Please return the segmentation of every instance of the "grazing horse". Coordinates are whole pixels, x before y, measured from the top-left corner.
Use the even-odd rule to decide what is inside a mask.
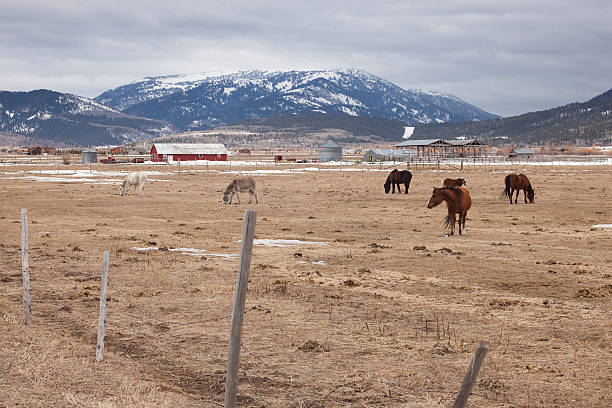
[[[244,177],[240,177],[233,179],[231,183],[227,187],[224,193],[223,202],[227,204],[231,204],[234,194],[237,194],[238,203],[240,203],[240,199],[239,192],[249,192],[250,196],[249,205],[252,201],[253,194],[258,204],[258,198],[255,190],[256,186],[255,180],[249,176]]]
[[[120,189],[120,196],[127,195],[133,187],[138,195],[139,195],[143,192],[144,186],[147,180],[146,172],[129,172],[124,178],[123,183]]]
[[[392,192],[394,195],[396,184],[399,193],[401,194],[400,184],[405,184],[405,194],[408,194],[409,187],[412,177],[411,171],[405,170],[399,171],[395,168],[389,175],[384,185],[385,193],[389,193],[389,192],[393,186]]]
[[[445,201],[448,209],[448,214],[445,220],[445,227],[451,226],[450,235],[454,235],[455,224],[456,220],[456,214],[459,214],[459,234],[462,235],[462,226],[465,233],[465,223],[467,212],[470,209],[472,201],[468,190],[464,187],[446,187],[438,188],[434,187],[433,193],[427,205],[430,209]]]
[[[449,178],[445,178],[443,182],[443,186],[446,187],[461,187],[462,185],[466,185],[467,183],[466,179],[462,178],[453,179]]]
[[[516,191],[515,203],[516,205],[520,191],[520,190],[524,190],[524,200],[526,204],[528,199],[530,203],[534,203],[534,191],[528,178],[525,174],[516,174],[512,173],[505,177],[505,189],[502,193],[502,196],[510,198],[508,199],[511,205],[514,192]]]

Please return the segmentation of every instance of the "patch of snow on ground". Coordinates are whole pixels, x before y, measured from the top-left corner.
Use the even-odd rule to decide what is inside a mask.
[[[253,244],[258,246],[273,247],[292,247],[300,245],[327,245],[327,242],[304,241],[296,240],[271,239],[270,239],[255,239]]]
[[[177,252],[182,255],[199,256],[204,256],[221,258],[226,259],[232,259],[238,257],[238,254],[221,254],[209,253],[206,249],[184,248],[168,248],[168,251],[173,252]],[[139,251],[149,251],[160,250],[160,247],[132,247],[132,250]]]
[[[612,229],[612,224],[600,224],[596,225],[592,225],[591,228],[609,229]]]

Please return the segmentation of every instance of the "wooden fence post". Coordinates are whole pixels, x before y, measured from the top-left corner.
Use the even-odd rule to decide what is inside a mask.
[[[30,284],[30,270],[29,265],[28,242],[28,232],[27,209],[22,207],[21,212],[22,234],[22,302],[23,320],[26,325],[31,324],[31,307]]]
[[[488,344],[480,342],[475,351],[467,371],[463,379],[460,390],[454,403],[452,408],[465,408],[467,401],[477,377],[486,355],[488,351]]]
[[[224,408],[235,408],[237,400],[238,375],[240,351],[243,320],[250,266],[257,213],[253,210],[247,210],[244,214],[242,241],[237,279],[234,296],[227,366]]]
[[[99,321],[97,338],[96,357],[96,361],[103,361],[104,351],[105,326],[106,316],[107,282],[108,284],[109,255],[109,250],[103,252],[103,264],[100,288],[100,300]]]

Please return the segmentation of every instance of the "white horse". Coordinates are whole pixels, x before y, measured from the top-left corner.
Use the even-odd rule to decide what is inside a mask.
[[[146,172],[129,172],[124,178],[123,183],[120,190],[120,196],[127,195],[133,187],[138,195],[139,195],[143,192],[144,186],[147,180]]]
[[[255,190],[256,186],[255,180],[249,176],[235,178],[230,184],[229,184],[224,193],[223,202],[227,204],[231,204],[234,193],[237,195],[238,203],[240,203],[240,199],[239,192],[249,192],[250,196],[249,205],[252,201],[253,194],[258,204],[258,198]]]

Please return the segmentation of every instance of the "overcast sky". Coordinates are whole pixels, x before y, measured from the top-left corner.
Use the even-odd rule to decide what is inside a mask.
[[[148,76],[213,71],[232,72],[251,69],[269,70],[359,68],[389,80],[406,89],[433,89],[453,94],[487,111],[508,116],[585,100],[612,88],[612,0],[445,1],[441,0],[356,1],[309,0],[297,2],[273,0],[264,1],[116,0],[60,0],[54,1],[0,0],[0,90],[24,91],[43,88],[95,97],[104,91]]]

